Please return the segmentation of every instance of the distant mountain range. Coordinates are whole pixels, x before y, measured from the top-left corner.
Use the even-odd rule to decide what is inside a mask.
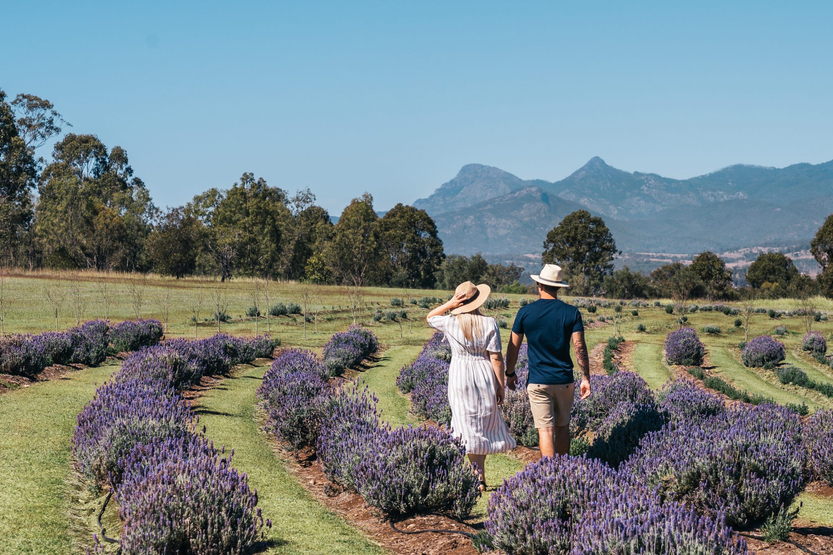
[[[641,172],[630,173],[609,166],[601,158],[596,157],[562,181],[524,180],[497,168],[476,164],[465,165],[455,178],[439,187],[430,197],[414,201],[414,206],[424,209],[434,218],[448,254],[524,255],[541,253],[546,233],[571,212],[583,208],[605,219],[621,251],[691,254],[709,250],[719,252],[752,247],[807,245],[827,216],[833,212],[833,161],[816,165],[798,164],[783,168],[737,165],[691,179],[679,180]]]

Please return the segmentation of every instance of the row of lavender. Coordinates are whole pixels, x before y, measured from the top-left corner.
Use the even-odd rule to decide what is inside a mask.
[[[376,399],[357,383],[334,380],[332,368],[342,364],[337,346],[352,344],[356,352],[374,353],[378,344],[373,333],[361,328],[352,328],[347,333],[335,335],[325,347],[323,361],[307,350],[287,350],[280,355],[266,374],[258,393],[267,416],[267,430],[286,442],[295,450],[314,449],[326,475],[335,484],[360,494],[368,504],[393,518],[420,513],[443,513],[463,518],[469,514],[479,495],[475,478],[462,445],[445,430],[434,427],[408,427],[396,429],[381,421]]]
[[[0,373],[32,377],[43,371],[46,367],[56,364],[81,364],[92,366],[101,364],[108,354],[133,351],[143,347],[157,344],[163,336],[163,329],[161,323],[155,320],[125,321],[114,326],[103,320],[95,320],[63,332],[47,332],[35,335],[20,335],[4,338],[0,343]]]
[[[732,539],[728,526],[749,527],[766,521],[788,508],[809,479],[824,479],[833,485],[833,411],[819,411],[804,426],[796,412],[772,405],[727,409],[721,399],[688,381],[673,381],[655,396],[638,374],[619,372],[611,376],[591,376],[593,394],[587,401],[576,398],[571,420],[574,454],[583,453],[583,457],[534,465],[503,485],[490,500],[487,527],[494,545],[510,553],[547,553],[547,545],[560,545],[557,553],[614,552],[675,552],[702,549],[696,552],[743,553],[746,547]],[[449,356],[439,335],[434,337],[414,364],[403,369],[398,382],[403,391],[410,391],[415,411],[426,417],[443,413],[435,408],[445,395]],[[521,444],[534,445],[538,442],[525,392],[527,371],[524,357],[520,357],[518,391],[508,392],[503,412],[513,434]],[[564,467],[574,470],[576,476],[563,474]],[[626,551],[618,551],[612,546],[630,545]],[[432,385],[437,391],[425,392],[424,384]]]
[[[94,398],[80,413],[72,442],[75,467],[92,492],[109,489],[118,501],[124,526],[120,541],[123,554],[240,554],[248,552],[261,535],[264,522],[257,505],[257,493],[249,488],[246,477],[231,467],[231,455],[216,447],[197,429],[198,419],[180,393],[182,389],[199,381],[202,376],[225,374],[235,365],[272,355],[275,343],[268,335],[249,340],[223,335],[203,340],[177,339],[139,350],[127,358],[113,380],[99,387]],[[96,540],[95,552],[103,552],[103,546]]]

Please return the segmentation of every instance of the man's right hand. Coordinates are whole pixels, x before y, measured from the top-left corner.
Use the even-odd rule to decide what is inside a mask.
[[[589,380],[586,378],[582,378],[580,386],[580,396],[581,400],[586,399],[590,396],[591,392],[591,388]]]
[[[518,379],[517,375],[514,375],[510,377],[508,375],[506,378],[506,387],[511,390],[513,391],[517,388]]]

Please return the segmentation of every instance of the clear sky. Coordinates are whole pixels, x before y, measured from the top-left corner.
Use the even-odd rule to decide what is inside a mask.
[[[290,192],[309,186],[325,208],[338,215],[351,198],[369,190],[379,211],[426,196],[468,163],[491,164],[524,178],[562,179],[597,154],[617,168],[686,178],[736,163],[776,166],[833,160],[833,1],[485,2],[442,1],[238,2],[46,2],[11,0],[2,6],[0,85],[11,97],[23,91],[49,99],[73,126],[73,133],[94,133],[108,146],[124,146],[137,176],[145,181],[158,207],[178,205],[210,187],[228,188],[247,170]]]

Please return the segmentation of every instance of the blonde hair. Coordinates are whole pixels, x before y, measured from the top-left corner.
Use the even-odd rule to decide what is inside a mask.
[[[476,310],[456,315],[457,321],[466,340],[470,342],[474,342],[474,338],[481,338],[485,336],[484,316],[477,308]]]

